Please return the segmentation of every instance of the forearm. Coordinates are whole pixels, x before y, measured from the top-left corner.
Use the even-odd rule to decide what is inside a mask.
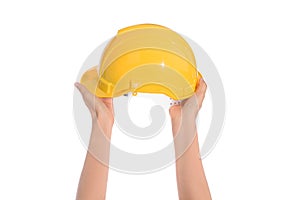
[[[81,175],[77,193],[77,200],[104,200],[106,195],[107,182],[109,169],[105,164],[108,164],[109,160],[109,154],[110,146],[108,142],[106,141],[110,140],[111,131],[104,134],[98,130],[93,130],[90,138],[89,149],[87,152],[85,161],[83,169]]]
[[[183,155],[177,159],[176,164],[176,173],[178,190],[179,198],[181,200],[211,200],[211,196],[209,190],[200,156],[196,126],[194,123],[185,123],[179,131],[184,131],[180,135],[186,136],[186,138],[179,138],[175,143],[175,150],[176,154],[182,151],[183,146],[181,142],[183,139],[183,143],[190,141],[192,141],[191,145],[185,151]]]

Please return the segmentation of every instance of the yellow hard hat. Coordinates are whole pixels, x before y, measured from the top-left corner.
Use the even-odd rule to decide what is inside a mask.
[[[188,44],[180,35],[168,28],[159,25],[151,24],[141,24],[124,28],[118,31],[117,35],[109,42],[104,51],[99,65],[91,68],[82,75],[80,82],[84,85],[93,93],[99,97],[115,97],[132,92],[135,96],[138,92],[147,93],[157,93],[164,94],[175,100],[185,99],[193,95],[197,82],[202,76],[197,70],[195,58],[192,49]]]

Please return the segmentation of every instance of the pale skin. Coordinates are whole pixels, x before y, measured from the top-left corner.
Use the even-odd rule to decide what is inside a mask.
[[[207,87],[203,79],[200,78],[194,95],[184,101],[179,105],[174,105],[169,109],[172,125],[172,130],[174,138],[174,146],[176,155],[179,157],[176,161],[176,171],[178,194],[180,200],[211,200],[211,196],[203,168],[202,161],[199,157],[200,153],[199,149],[196,125],[196,118],[203,101]],[[100,98],[96,97],[83,86],[79,83],[75,83],[75,85],[82,95],[83,99],[91,114],[92,120],[92,131],[89,145],[79,183],[76,200],[105,200],[109,168],[98,160],[92,155],[102,155],[102,158],[109,162],[109,143],[104,143],[105,137],[110,140],[112,132],[112,127],[114,123],[113,103],[112,98]],[[186,150],[186,143],[190,144],[189,140],[193,142]],[[184,152],[181,156],[182,149]]]

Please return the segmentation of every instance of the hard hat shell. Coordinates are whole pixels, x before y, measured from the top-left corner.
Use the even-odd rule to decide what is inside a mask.
[[[197,70],[195,58],[192,50],[188,43],[177,33],[166,27],[153,24],[140,24],[121,29],[113,39],[109,42],[104,51],[99,66],[95,66],[85,72],[81,78],[80,82],[88,88],[90,92],[94,93],[97,97],[117,97],[132,91],[134,95],[139,92],[146,93],[157,93],[164,94],[176,100],[184,99],[193,95],[197,82],[201,78],[201,74]]]

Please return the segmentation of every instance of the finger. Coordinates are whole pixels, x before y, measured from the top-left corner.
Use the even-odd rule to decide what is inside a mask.
[[[75,84],[76,87],[80,92],[82,96],[84,101],[87,106],[91,111],[95,111],[95,106],[99,106],[102,107],[103,105],[97,101],[96,102],[96,98],[95,95],[90,92],[85,86],[77,82]]]
[[[85,86],[77,82],[74,84],[81,94],[82,96],[86,96],[88,94],[86,94],[88,91]]]
[[[199,106],[201,106],[204,99],[207,87],[207,86],[204,80],[202,79],[204,78],[201,78],[198,83],[197,86],[195,93],[197,100]]]
[[[172,105],[169,109],[169,114],[172,120],[176,119],[179,115],[180,117],[181,107],[180,105]]]

